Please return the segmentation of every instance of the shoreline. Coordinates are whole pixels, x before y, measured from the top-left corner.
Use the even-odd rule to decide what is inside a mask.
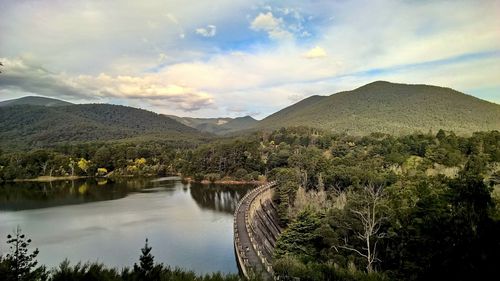
[[[39,176],[39,177],[31,179],[16,179],[9,181],[12,182],[50,182],[54,181],[75,180],[81,179],[90,178],[89,176]]]
[[[182,178],[182,181],[185,181],[189,183],[199,183],[205,185],[215,184],[224,185],[251,185],[249,184],[260,185],[264,184],[268,181],[256,181],[258,180],[249,181],[229,180],[231,179],[225,180],[219,180],[215,181],[203,180],[199,182],[195,181],[191,178],[189,177],[185,177],[187,178]]]
[[[190,177],[184,177],[186,178],[176,176],[172,176],[173,179],[175,177],[184,182],[191,183],[199,183],[205,185],[215,184],[224,185],[261,185],[266,183],[268,181],[261,181],[255,180],[249,181],[228,179],[224,179],[218,180],[213,182],[208,180],[203,180],[200,182],[193,181],[195,180]],[[47,182],[64,181],[71,180],[71,181],[83,179],[93,178],[97,179],[102,178],[109,178],[107,177],[102,177],[80,176],[38,176],[40,177],[29,179],[16,179],[9,181],[4,182]],[[131,175],[121,175],[119,176],[113,175],[113,177],[118,178],[132,178],[137,176]]]

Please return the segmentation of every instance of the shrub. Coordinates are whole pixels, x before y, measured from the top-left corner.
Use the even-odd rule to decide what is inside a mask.
[[[244,179],[244,177],[248,174],[247,170],[246,170],[242,168],[241,168],[237,170],[236,171],[233,175],[235,178],[235,179],[240,180]]]
[[[204,179],[204,175],[200,173],[196,173],[198,174],[195,174],[193,178],[195,182],[200,182]]]
[[[213,183],[221,179],[221,178],[220,174],[216,173],[209,173],[205,175],[205,179],[206,179],[212,183]]]
[[[97,171],[97,176],[105,176],[108,172],[106,168],[98,168]]]

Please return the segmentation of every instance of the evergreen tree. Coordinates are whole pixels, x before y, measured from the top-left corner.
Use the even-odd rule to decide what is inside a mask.
[[[139,259],[140,260],[140,264],[135,263],[134,266],[134,272],[138,274],[140,280],[152,280],[150,276],[154,268],[154,257],[151,253],[152,248],[148,244],[148,240],[146,237],[144,248],[140,248],[142,253]]]
[[[274,254],[276,258],[280,258],[290,254],[294,255],[304,262],[312,261],[318,258],[318,247],[321,242],[321,238],[318,234],[317,231],[321,225],[320,215],[311,209],[307,208],[297,215],[297,219],[289,224],[289,226],[282,234],[277,242]]]
[[[29,245],[32,241],[23,234],[19,225],[13,235],[7,235],[7,241],[10,251],[1,262],[2,273],[4,280],[8,281],[13,280],[17,281],[28,280],[44,280],[46,277],[46,272],[45,267],[37,267],[38,262],[37,262],[36,258],[39,252],[37,248],[30,254],[28,249]]]

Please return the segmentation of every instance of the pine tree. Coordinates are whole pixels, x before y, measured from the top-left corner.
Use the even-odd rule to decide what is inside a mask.
[[[3,262],[7,264],[8,272],[5,280],[13,280],[17,281],[26,280],[40,280],[44,278],[46,272],[45,267],[36,267],[38,263],[36,259],[39,252],[37,248],[30,254],[27,248],[32,241],[23,234],[19,225],[13,235],[7,235],[7,244],[9,244],[10,253],[5,256]]]
[[[149,276],[153,270],[154,266],[154,257],[151,253],[152,247],[148,246],[148,240],[146,237],[144,248],[140,248],[142,253],[139,259],[140,261],[140,265],[134,264],[134,271],[143,279],[148,279]]]

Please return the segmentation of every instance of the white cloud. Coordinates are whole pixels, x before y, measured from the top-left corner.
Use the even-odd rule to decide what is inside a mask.
[[[277,18],[273,16],[272,12],[268,12],[266,13],[261,13],[252,21],[250,26],[253,30],[258,31],[263,31],[267,32],[269,37],[272,39],[288,39],[293,38],[292,34],[284,28],[283,20],[281,18]]]
[[[177,25],[179,25],[179,21],[178,20],[174,15],[170,13],[166,13],[166,15],[165,16],[173,23]]]
[[[481,5],[473,1],[448,2],[444,1],[431,2],[421,1],[400,2],[396,1],[372,1],[368,3],[363,1],[353,1],[332,4],[330,9],[340,11],[336,13],[333,22],[322,29],[323,37],[316,44],[327,48],[334,55],[349,66],[351,72],[365,70],[373,68],[382,68],[400,65],[419,63],[447,58],[477,52],[500,50],[500,34],[490,26],[500,26],[500,17],[491,11],[500,9],[500,1],[483,1]],[[358,9],[362,4],[370,6],[366,9]]]
[[[0,85],[5,89],[9,89],[41,95],[64,98],[71,97],[86,100],[94,100],[114,98],[145,101],[154,106],[160,104],[167,105],[185,111],[193,111],[214,106],[213,96],[206,92],[187,86],[164,82],[162,78],[155,74],[140,76],[113,76],[102,74],[96,76],[86,75],[71,76],[61,73],[53,73],[39,66],[33,65],[20,59],[9,59],[1,58],[5,66]]]
[[[260,13],[252,22],[251,24],[251,28],[258,31],[261,30],[269,31],[280,27],[282,23],[282,20],[280,19],[275,18],[271,12],[269,12],[265,14],[264,13]]]
[[[251,54],[238,52],[213,56],[210,60],[189,62],[176,64],[165,67],[159,74],[169,81],[176,83],[188,84],[196,88],[200,88],[212,92],[228,92],[283,84],[288,83],[293,83],[310,80],[322,79],[334,76],[342,70],[340,65],[334,60],[330,58],[325,58],[321,60],[303,60],[302,54],[306,50],[294,47],[283,47]]]
[[[121,4],[98,0],[74,1],[26,1],[2,2],[0,12],[0,54],[12,58],[30,54],[42,64],[57,70],[75,74],[96,74],[103,72],[119,75],[127,74],[135,75],[156,65],[158,53],[163,52],[171,58],[168,63],[199,58],[195,54],[206,50],[205,43],[189,39],[188,32],[193,31],[209,22],[215,25],[229,21],[228,16],[248,7],[245,0],[215,0],[207,2],[194,0],[176,1],[161,1],[157,0],[145,1],[123,0]],[[117,60],[121,66],[128,64],[128,71],[115,71]],[[148,43],[142,42],[142,38],[148,39]]]
[[[500,26],[500,17],[495,13],[500,7],[499,1],[400,1],[386,0],[320,1],[306,2],[293,0],[279,3],[286,7],[265,6],[278,4],[264,0],[260,6],[244,0],[216,0],[207,2],[194,0],[176,1],[131,1],[117,7],[105,1],[84,1],[59,1],[57,5],[49,1],[7,1],[0,11],[0,53],[14,62],[16,57],[22,58],[20,64],[30,64],[24,68],[19,66],[15,74],[0,74],[1,95],[22,91],[62,97],[71,100],[77,97],[89,100],[109,97],[136,102],[144,101],[153,110],[184,115],[184,110],[199,109],[189,115],[202,116],[237,115],[230,109],[239,108],[252,112],[261,112],[260,118],[291,103],[293,99],[314,94],[330,94],[340,90],[348,90],[369,82],[382,79],[396,82],[438,84],[473,93],[478,88],[500,89],[498,78],[500,71],[500,34],[495,26]],[[196,35],[217,35],[208,40],[202,40]],[[267,36],[275,41],[262,40],[261,35]],[[481,53],[498,53],[482,58]],[[490,95],[489,100],[500,100]],[[435,64],[424,62],[443,61]],[[464,56],[468,59],[452,59]]]
[[[323,58],[327,56],[326,51],[322,48],[318,46],[317,46],[313,48],[304,53],[304,57],[310,59],[312,59]]]
[[[293,38],[293,34],[286,30],[280,28],[276,28],[278,29],[275,29],[268,31],[269,38],[276,40],[284,40],[291,39]]]
[[[197,28],[195,31],[196,33],[201,35],[204,37],[212,37],[216,35],[217,30],[215,25],[207,25],[206,27],[202,28]]]

